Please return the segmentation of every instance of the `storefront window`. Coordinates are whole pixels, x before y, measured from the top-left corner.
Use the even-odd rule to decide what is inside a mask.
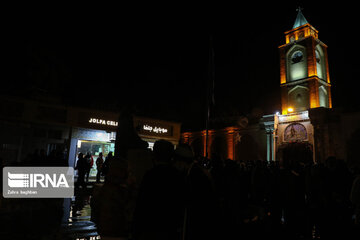
[[[84,156],[88,153],[90,153],[93,159],[93,162],[92,167],[90,171],[90,176],[96,176],[97,172],[96,165],[96,160],[99,156],[100,152],[102,152],[104,161],[109,152],[113,152],[114,153],[115,144],[110,142],[92,141],[78,140],[77,149],[77,154],[81,153],[80,152],[84,154]]]

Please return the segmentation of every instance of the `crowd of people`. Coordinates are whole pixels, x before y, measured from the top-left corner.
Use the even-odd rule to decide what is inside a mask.
[[[92,211],[92,219],[96,224],[101,238],[148,240],[175,239],[258,239],[268,237],[284,239],[312,239],[317,238],[328,239],[336,237],[347,239],[355,238],[359,225],[360,173],[358,168],[349,169],[344,161],[330,157],[323,163],[313,163],[311,154],[298,152],[284,151],[281,162],[267,162],[263,161],[239,162],[228,159],[224,160],[214,152],[210,160],[195,156],[189,145],[179,144],[174,151],[174,145],[164,140],[159,140],[153,146],[153,167],[146,172],[139,184],[132,175],[131,164],[125,159],[114,159],[110,162],[104,185],[99,189],[95,190],[91,201]]]
[[[86,184],[89,180],[90,172],[93,166],[94,162],[93,156],[92,156],[90,152],[88,152],[85,156],[81,151],[78,155],[78,158],[76,163],[75,170],[77,170],[77,179],[76,186],[79,187],[86,187]],[[96,175],[96,183],[100,183],[101,176],[106,176],[109,167],[109,163],[112,161],[113,157],[113,153],[109,152],[106,158],[104,160],[103,154],[101,151],[95,162],[97,174]]]

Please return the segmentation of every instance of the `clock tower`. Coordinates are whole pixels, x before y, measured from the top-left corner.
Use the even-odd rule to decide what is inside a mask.
[[[285,44],[279,46],[280,56],[280,82],[281,92],[282,114],[285,115],[294,112],[299,112],[318,107],[330,108],[332,107],[330,87],[331,89],[329,73],[327,50],[327,46],[318,39],[318,31],[311,25],[307,21],[299,8],[293,28],[285,33]]]

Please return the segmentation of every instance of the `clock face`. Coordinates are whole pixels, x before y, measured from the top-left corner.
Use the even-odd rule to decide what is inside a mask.
[[[299,51],[294,52],[291,58],[292,63],[297,63],[303,60],[303,55],[302,51],[297,50]]]

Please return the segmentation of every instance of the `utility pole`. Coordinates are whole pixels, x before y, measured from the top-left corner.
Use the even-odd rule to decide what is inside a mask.
[[[209,154],[208,155],[209,136],[208,138],[209,132],[209,125],[210,119],[211,107],[214,103],[214,85],[215,75],[214,56],[213,39],[212,35],[210,35],[209,44],[209,60],[208,73],[207,94],[207,109],[206,126],[205,147],[205,157],[208,158]]]

